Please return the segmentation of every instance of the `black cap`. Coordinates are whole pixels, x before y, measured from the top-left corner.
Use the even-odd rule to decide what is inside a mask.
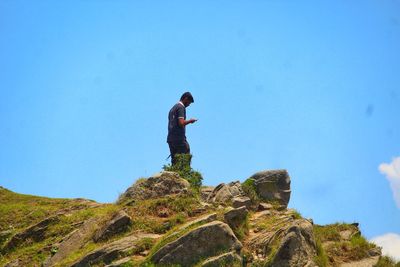
[[[186,92],[181,96],[180,100],[184,100],[182,99],[187,98],[192,102],[190,103],[194,103],[194,99],[191,93],[190,92]]]

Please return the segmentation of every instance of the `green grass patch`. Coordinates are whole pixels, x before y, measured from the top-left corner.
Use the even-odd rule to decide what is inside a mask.
[[[325,251],[322,246],[322,244],[320,240],[316,240],[316,250],[317,254],[314,258],[314,262],[320,267],[324,267],[328,266],[329,260],[327,255]]]
[[[190,154],[177,154],[176,156],[175,154],[176,161],[177,162],[173,165],[168,164],[163,166],[163,170],[166,171],[170,171],[178,173],[181,177],[187,180],[195,190],[197,192],[199,192],[200,186],[201,188],[203,178],[200,172],[196,171],[191,168],[191,163],[192,155]]]
[[[378,263],[375,265],[373,266],[376,267],[400,267],[400,262],[396,262],[393,258],[386,256],[381,256],[379,259]]]
[[[318,225],[314,225],[314,233],[317,238],[322,242],[329,241],[340,241],[341,239],[340,232],[347,230],[354,231],[354,232],[358,231],[357,227],[353,225],[344,223],[336,223],[334,224],[326,225],[322,226]]]
[[[241,184],[242,186],[242,188],[246,195],[250,198],[252,205],[253,206],[257,207],[261,200],[258,195],[256,191],[256,188],[254,184],[254,180],[250,178],[246,180]]]

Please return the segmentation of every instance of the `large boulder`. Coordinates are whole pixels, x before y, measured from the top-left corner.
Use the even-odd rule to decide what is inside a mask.
[[[281,267],[302,266],[315,267],[317,266],[313,260],[316,255],[316,244],[314,239],[313,230],[313,226],[308,220],[302,219],[300,220],[296,220],[285,232],[278,249],[273,259],[272,266]]]
[[[206,201],[211,193],[212,193],[215,187],[211,186],[202,186],[200,189],[200,195],[202,199],[202,200]]]
[[[82,248],[86,242],[90,240],[94,233],[98,228],[98,221],[94,218],[90,218],[83,223],[80,227],[76,229],[65,237],[63,239],[57,246],[57,252],[51,257],[47,259],[43,265],[45,267],[55,266],[69,255],[74,252]]]
[[[175,240],[163,246],[151,256],[150,260],[157,265],[171,265],[178,264],[182,266],[190,266],[205,258],[212,257],[218,255],[222,252],[231,251],[240,251],[242,245],[238,239],[237,239],[232,230],[227,224],[219,221],[214,221],[198,227],[192,230]]]
[[[235,266],[239,267],[242,266],[242,258],[236,252],[232,251],[231,251],[208,259],[202,263],[201,267],[212,267],[231,266],[231,267]]]
[[[120,234],[128,230],[132,223],[132,219],[131,218],[125,211],[121,210],[115,214],[110,221],[109,221],[101,228],[96,232],[93,238],[94,242],[97,242],[106,240],[115,235]]]
[[[250,198],[245,196],[237,196],[239,197],[234,197],[232,200],[232,206],[235,208],[243,207],[243,206],[247,208],[248,209],[250,209],[252,203]]]
[[[140,234],[136,235],[132,235],[113,242],[93,251],[86,255],[82,258],[72,265],[72,267],[85,267],[94,265],[99,264],[109,264],[114,261],[125,256],[129,255],[138,248],[139,241],[145,238],[155,239],[159,237],[159,235],[153,234]]]
[[[138,180],[135,184],[127,189],[125,193],[121,195],[118,202],[121,203],[127,201],[127,202],[152,198],[156,198],[165,196],[169,195],[185,193],[189,192],[190,183],[186,180],[182,178],[176,172],[163,171],[152,176],[146,179],[142,179]]]
[[[248,214],[248,209],[247,211],[246,207],[242,206],[243,207],[236,208],[232,208],[226,212],[224,214],[224,219],[228,224],[231,228],[237,228],[244,224],[245,221]]]
[[[291,181],[288,172],[285,170],[270,170],[259,172],[253,175],[249,178],[252,182],[258,195],[262,200],[271,201],[277,201],[286,208],[289,202],[290,198],[291,191],[290,186]]]
[[[239,181],[235,181],[228,184],[222,183],[217,186],[213,190],[208,196],[207,200],[208,202],[221,203],[225,203],[229,202],[235,197],[244,195],[244,193],[242,189],[241,184]]]

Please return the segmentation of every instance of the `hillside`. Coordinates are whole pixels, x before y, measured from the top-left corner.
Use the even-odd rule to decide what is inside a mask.
[[[164,171],[148,178],[140,178],[113,204],[101,204],[87,199],[56,199],[19,194],[0,187],[0,266],[186,266],[361,266],[398,266],[391,259],[381,256],[381,249],[370,243],[361,235],[357,223],[338,223],[330,225],[315,225],[311,219],[304,218],[295,210],[286,208],[291,194],[289,174],[284,170],[265,171],[256,173],[242,183],[237,181],[212,187],[200,186],[199,174],[190,170],[176,172]]]

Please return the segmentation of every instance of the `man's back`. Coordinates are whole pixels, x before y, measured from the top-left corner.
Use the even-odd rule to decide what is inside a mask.
[[[180,102],[179,102],[173,106],[169,112],[168,119],[168,133],[167,142],[181,142],[185,140],[186,140],[185,132],[185,128],[183,125],[183,127],[179,125],[179,118],[183,118],[185,121],[186,117],[186,109],[184,105]]]

